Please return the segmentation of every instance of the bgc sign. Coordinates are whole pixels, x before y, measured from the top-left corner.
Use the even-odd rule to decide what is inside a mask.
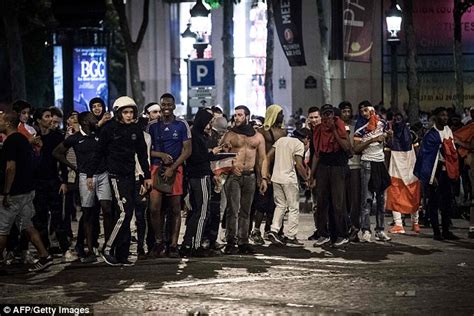
[[[76,47],[73,51],[73,76],[74,110],[81,112],[85,111],[89,111],[89,101],[95,97],[101,97],[108,105],[108,91],[107,68],[107,49],[104,47]]]
[[[105,78],[105,70],[106,68],[105,61],[99,61],[94,60],[90,61],[81,61],[81,74],[80,79],[85,80],[87,80],[99,78]]]

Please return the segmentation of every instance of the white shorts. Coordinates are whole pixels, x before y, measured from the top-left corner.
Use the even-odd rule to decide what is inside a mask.
[[[96,198],[96,196],[99,201],[104,200],[112,201],[112,196],[108,173],[104,172],[93,176],[94,189],[91,192],[87,187],[87,176],[84,172],[79,174],[79,190],[81,202],[81,207],[88,207],[86,208],[94,207]]]
[[[7,209],[3,205],[3,199],[1,199],[0,204],[0,235],[4,236],[8,235],[15,222],[20,231],[33,226],[32,222],[32,218],[35,214],[35,210],[33,204],[33,200],[35,195],[35,191],[31,191],[28,193],[14,196],[10,196],[11,205]]]

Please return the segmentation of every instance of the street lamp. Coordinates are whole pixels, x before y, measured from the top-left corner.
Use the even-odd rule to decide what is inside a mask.
[[[392,0],[390,9],[386,11],[386,22],[388,34],[387,42],[390,44],[391,50],[391,107],[393,112],[398,111],[398,70],[397,51],[397,47],[401,39],[398,37],[398,33],[401,29],[402,17],[402,13],[398,4],[396,0]]]
[[[196,50],[197,58],[204,58],[204,52],[208,45],[206,35],[209,31],[209,16],[210,10],[207,9],[202,2],[202,0],[197,0],[195,5],[190,9],[190,12],[193,29],[196,35],[196,41],[193,46]]]

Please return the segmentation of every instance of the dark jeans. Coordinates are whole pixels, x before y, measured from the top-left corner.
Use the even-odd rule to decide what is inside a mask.
[[[351,169],[348,174],[346,178],[346,197],[347,209],[349,217],[349,224],[360,230],[361,198],[360,181],[360,168],[358,169]]]
[[[248,244],[249,231],[250,211],[254,195],[256,182],[255,175],[253,174],[239,176],[233,175],[229,175],[225,183],[224,188],[226,191],[227,204],[226,225],[226,239],[227,243],[235,243],[237,236],[237,242],[239,245]]]
[[[55,234],[61,249],[65,253],[69,248],[69,242],[67,234],[67,229],[65,223],[65,213],[63,200],[63,196],[59,194],[60,183],[56,180],[35,180],[35,197],[33,201],[35,209],[35,215],[33,218],[34,227],[39,231],[43,244],[47,249],[50,245],[49,234],[49,230]]]
[[[430,219],[434,234],[436,235],[440,235],[438,212],[439,209],[441,212],[442,223],[441,223],[443,231],[445,233],[449,231],[450,219],[450,214],[453,196],[453,186],[452,182],[448,177],[446,171],[442,171],[439,167],[435,176],[436,180],[437,178],[438,186],[429,185],[428,194],[428,211],[430,215]]]
[[[106,250],[113,254],[119,262],[128,259],[131,239],[130,224],[135,206],[135,181],[134,177],[116,177],[110,174],[110,181],[113,194],[112,208],[117,209],[113,212],[118,215],[113,231],[106,245]]]
[[[188,215],[183,245],[195,249],[201,247],[204,231],[209,213],[210,212],[209,207],[211,186],[210,183],[210,176],[206,176],[202,178],[189,178],[189,189],[190,201],[192,209]]]
[[[135,205],[135,214],[136,222],[135,222],[137,229],[137,241],[138,239],[137,248],[140,249],[144,249],[145,236],[147,227],[146,218],[146,214],[148,202],[146,198],[140,194],[141,182],[139,181],[135,181],[135,198],[136,196]]]
[[[204,239],[206,239],[210,242],[211,246],[215,245],[218,237],[219,228],[220,220],[220,206],[221,194],[214,191],[214,184],[211,180],[211,195],[209,211],[209,216],[206,225],[204,233]]]
[[[361,161],[362,168],[361,169],[361,180],[360,184],[361,194],[361,229],[364,231],[370,231],[370,213],[375,198],[376,206],[376,212],[375,216],[376,220],[376,224],[375,231],[384,231],[385,202],[385,192],[373,192],[375,193],[369,191],[369,183],[371,176],[371,161]]]
[[[317,217],[317,228],[321,237],[328,237],[330,236],[328,228],[329,219],[332,218],[334,225],[334,237],[347,237],[347,216],[345,194],[345,180],[348,166],[330,166],[320,163],[317,166],[316,174],[317,178],[316,183],[317,202],[318,206]]]

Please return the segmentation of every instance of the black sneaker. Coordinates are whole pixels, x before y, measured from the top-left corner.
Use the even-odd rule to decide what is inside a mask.
[[[86,263],[86,264],[90,263],[94,263],[97,262],[97,258],[95,254],[89,254],[89,255],[83,258],[80,258],[81,263]]]
[[[168,257],[171,258],[180,258],[180,255],[178,250],[177,247],[171,247],[171,245],[168,249]]]
[[[442,233],[442,237],[446,240],[459,240],[460,238],[451,232],[449,231]]]
[[[45,269],[53,264],[53,258],[50,254],[49,256],[40,258],[39,259],[29,270],[31,272],[39,272],[45,270]]]
[[[436,234],[436,233],[433,235],[433,239],[438,241],[442,241],[444,240],[443,236],[439,233]]]
[[[165,245],[162,243],[157,243],[153,248],[152,252],[152,256],[156,258],[159,258],[166,257],[166,252]]]
[[[87,256],[86,255],[84,248],[84,245],[76,244],[75,248],[74,249],[76,253],[79,258],[83,258]]]
[[[474,237],[474,230],[469,230],[468,235],[468,237],[469,239],[473,239]]]
[[[192,255],[192,248],[189,246],[181,245],[179,252],[180,256],[185,258],[187,257],[191,257]]]
[[[101,253],[101,256],[106,263],[111,266],[121,266],[121,262],[120,264],[117,259],[113,256],[104,252],[105,253]]]
[[[255,254],[255,249],[254,251],[253,247],[248,244],[243,244],[238,246],[238,253],[241,254],[245,255],[250,254]]]
[[[348,238],[338,237],[334,243],[333,244],[334,247],[340,247],[344,245],[349,243],[349,239]]]
[[[238,253],[238,249],[236,245],[234,244],[227,244],[224,249],[224,254],[233,255]]]
[[[143,260],[147,259],[147,256],[143,248],[138,248],[137,251],[137,260]]]
[[[352,226],[349,231],[349,238],[348,238],[350,242],[358,242],[360,241],[358,235],[358,234],[360,230],[357,228],[353,226]]]
[[[122,260],[118,260],[119,265],[126,267],[130,267],[135,265],[135,263],[131,261],[130,261],[127,259],[120,259]]]
[[[285,241],[284,239],[280,237],[280,235],[272,231],[271,230],[268,234],[268,237],[271,243],[280,246],[285,245]]]
[[[261,232],[259,231],[252,231],[249,238],[255,245],[263,245],[265,244],[264,240],[261,235]]]
[[[317,241],[313,244],[313,247],[320,247],[330,242],[330,238],[328,237],[321,237],[323,236],[319,237]]]
[[[292,246],[304,246],[304,243],[300,242],[295,236],[295,238],[291,238],[285,237],[285,239],[284,240],[286,245],[291,247]]]
[[[312,235],[308,237],[308,240],[318,240],[319,236],[318,232],[316,229]]]

